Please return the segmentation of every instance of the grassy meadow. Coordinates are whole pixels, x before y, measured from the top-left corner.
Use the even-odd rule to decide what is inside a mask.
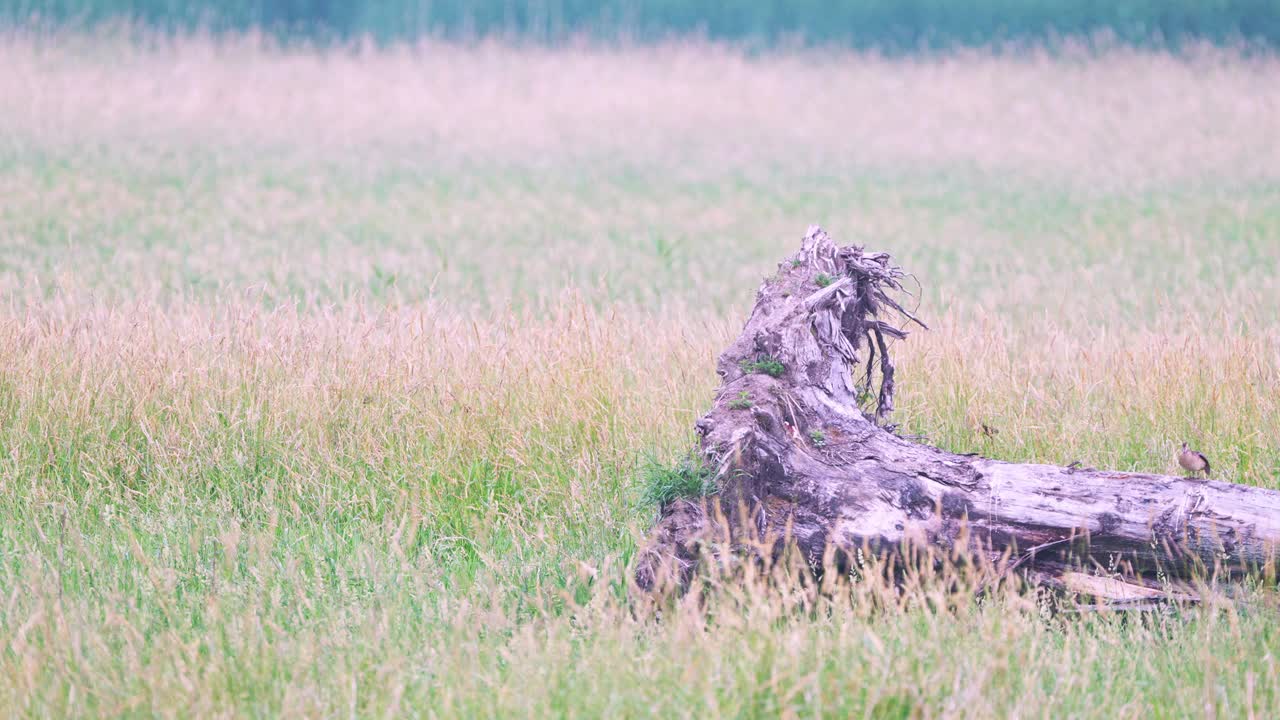
[[[1220,478],[1280,490],[1280,59],[1204,49],[1180,57],[1124,50],[1015,56],[978,51],[904,60],[828,51],[750,57],[716,46],[526,50],[496,45],[280,51],[250,39],[166,41],[16,34],[0,38],[0,705],[11,716],[603,717],[1269,717],[1280,704],[1280,615],[1269,588],[1236,603],[1149,617],[1045,617],[1030,598],[1011,593],[937,613],[925,601],[944,591],[926,581],[895,599],[862,584],[824,599],[801,587],[716,586],[706,597],[653,608],[628,599],[628,567],[657,509],[644,503],[643,463],[678,458],[717,385],[713,358],[744,322],[757,285],[815,222],[843,241],[888,251],[919,280],[919,312],[934,328],[898,344],[899,422],[942,447],[1005,459],[1177,473],[1172,449],[1186,439],[1208,454]]]

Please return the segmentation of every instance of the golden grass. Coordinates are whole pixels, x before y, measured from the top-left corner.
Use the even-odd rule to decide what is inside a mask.
[[[190,38],[148,49],[70,36],[0,41],[0,96],[29,98],[0,108],[0,510],[0,705],[19,715],[694,716],[1057,717],[1262,716],[1280,700],[1274,645],[1280,631],[1267,592],[1207,610],[1126,620],[1048,618],[1017,593],[936,612],[952,598],[928,582],[893,600],[867,585],[820,599],[801,587],[724,586],[653,613],[627,598],[627,565],[651,518],[634,470],[646,455],[676,456],[715,389],[714,356],[739,329],[754,289],[810,221],[898,256],[923,285],[921,312],[935,329],[899,344],[899,420],[941,446],[1003,458],[1176,473],[1172,449],[1185,438],[1207,452],[1224,479],[1280,489],[1280,342],[1276,187],[1277,61],[1208,51],[1190,60],[1121,50],[1069,58],[970,55],[898,60],[843,54],[747,57],[716,47],[551,51],[441,46],[320,54]]]
[[[1272,610],[1247,604],[1176,618],[1047,621],[1035,605],[1015,594],[980,608],[959,597],[957,615],[924,610],[946,592],[928,585],[894,600],[865,585],[826,601],[804,590],[719,589],[714,612],[686,602],[654,617],[637,616],[624,591],[628,560],[653,511],[636,505],[635,463],[653,448],[679,449],[713,388],[712,357],[734,328],[676,318],[612,317],[568,300],[544,317],[501,315],[469,321],[428,309],[346,307],[326,313],[268,312],[246,304],[118,308],[38,303],[0,323],[0,407],[3,411],[4,584],[14,589],[0,619],[5,655],[0,697],[24,714],[327,714],[355,707],[357,714],[613,714],[770,715],[782,712],[980,717],[1025,712],[1143,718],[1155,704],[1188,703],[1228,715],[1271,706],[1280,676],[1266,651],[1276,635]],[[1231,480],[1275,486],[1280,401],[1257,387],[1275,387],[1280,371],[1277,339],[1142,339],[1143,354],[1118,341],[1044,337],[1052,351],[1027,359],[1000,347],[1007,330],[991,319],[961,331],[953,319],[901,346],[903,414],[910,426],[949,446],[1005,457],[1173,472],[1172,446],[1181,437],[1196,437]],[[1002,429],[987,439],[977,421]]]

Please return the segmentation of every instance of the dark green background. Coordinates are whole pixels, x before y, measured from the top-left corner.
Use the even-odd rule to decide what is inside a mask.
[[[1178,45],[1191,38],[1217,42],[1280,45],[1280,0],[222,0],[0,0],[0,22],[5,25],[88,26],[124,18],[170,32],[202,27],[217,32],[261,27],[286,36],[324,42],[368,35],[380,40],[410,39],[426,35],[468,39],[495,35],[542,43],[560,43],[581,35],[608,40],[623,38],[642,41],[691,35],[767,46],[780,43],[836,44],[897,50],[1029,41],[1039,43],[1061,37],[1105,33],[1125,42],[1142,45]]]

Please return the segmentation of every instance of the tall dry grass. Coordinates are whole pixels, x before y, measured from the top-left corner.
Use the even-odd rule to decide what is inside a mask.
[[[112,308],[38,303],[0,323],[3,427],[4,585],[10,589],[0,620],[6,704],[24,714],[332,714],[569,714],[771,715],[787,711],[979,717],[1027,712],[1139,718],[1163,703],[1189,704],[1212,714],[1265,713],[1280,679],[1267,651],[1275,636],[1274,610],[1251,603],[1152,619],[1047,619],[1032,600],[1014,594],[981,607],[931,584],[892,599],[874,585],[853,586],[833,600],[796,586],[785,592],[717,587],[714,611],[686,601],[654,617],[638,612],[625,591],[629,559],[654,511],[641,505],[634,467],[650,451],[678,452],[713,388],[712,357],[733,328],[604,314],[570,301],[543,317],[503,315],[466,321],[428,309],[346,308],[311,314],[241,305]],[[1249,388],[1277,386],[1277,339],[1151,341],[1137,354],[1121,343],[1046,337],[1059,359],[1043,364],[1001,349],[995,320],[968,329],[943,329],[900,347],[906,425],[946,445],[1002,457],[1173,472],[1172,444],[1188,435],[1213,448],[1223,478],[1275,486],[1280,401]],[[928,608],[940,599],[961,609],[939,613]],[[989,439],[979,422],[1002,430]]]

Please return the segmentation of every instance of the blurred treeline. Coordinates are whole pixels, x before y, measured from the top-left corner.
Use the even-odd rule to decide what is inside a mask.
[[[425,36],[471,39],[494,36],[557,45],[579,37],[643,42],[677,36],[694,36],[752,44],[840,44],[854,47],[893,50],[1048,41],[1065,36],[1102,36],[1137,45],[1178,45],[1188,40],[1280,46],[1280,0],[0,0],[0,23],[9,26],[93,26],[125,20],[162,31],[240,31],[258,29],[286,37],[324,42],[370,37],[382,41],[410,40]]]

